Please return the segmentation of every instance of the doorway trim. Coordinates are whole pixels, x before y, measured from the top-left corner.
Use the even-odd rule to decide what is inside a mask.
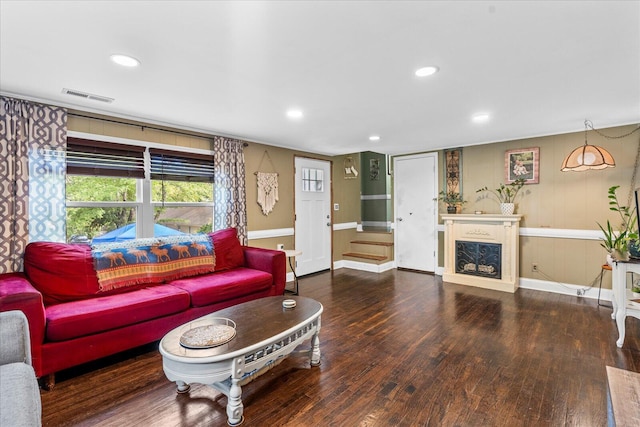
[[[294,214],[294,245],[297,249],[302,250],[302,248],[298,248],[298,239],[300,235],[298,228],[298,217],[297,206],[298,202],[297,197],[299,190],[300,180],[298,179],[301,172],[297,170],[297,165],[298,161],[303,161],[320,162],[325,163],[328,167],[328,175],[325,180],[326,185],[328,185],[328,199],[326,203],[326,210],[328,217],[324,221],[329,221],[328,250],[328,257],[329,261],[328,266],[329,271],[334,269],[333,262],[333,209],[331,208],[333,203],[333,161],[317,157],[309,156],[294,155],[294,172],[293,176],[294,182],[293,208]],[[297,271],[298,261],[297,259],[294,267]],[[301,257],[305,257],[303,252]],[[325,271],[326,269],[316,271]],[[303,276],[307,274],[303,272]],[[316,272],[311,272],[310,275]]]

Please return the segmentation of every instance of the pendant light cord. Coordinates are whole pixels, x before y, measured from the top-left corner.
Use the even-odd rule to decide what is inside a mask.
[[[640,126],[639,124],[636,128],[625,134],[617,136],[611,136],[603,134],[603,133],[595,128],[594,129],[593,123],[589,120],[585,120],[585,127],[589,127],[590,129],[594,131],[601,136],[607,139],[619,139],[627,137],[640,130]]]
[[[627,206],[631,206],[631,204],[634,194],[636,186],[636,179],[637,175],[638,167],[640,163],[640,140],[639,140],[631,179],[627,203]],[[631,135],[640,130],[640,124],[636,128],[625,134],[617,136],[611,136],[603,134],[603,133],[595,128],[590,120],[585,119],[585,145],[586,143],[586,131],[587,127],[594,131],[599,135],[607,139],[620,139],[625,138]]]

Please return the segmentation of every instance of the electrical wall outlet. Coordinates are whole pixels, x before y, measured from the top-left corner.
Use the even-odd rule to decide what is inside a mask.
[[[537,272],[539,271],[538,264],[536,263],[532,263],[531,267],[531,271],[533,272]]]
[[[277,244],[277,250],[284,250],[284,244]]]

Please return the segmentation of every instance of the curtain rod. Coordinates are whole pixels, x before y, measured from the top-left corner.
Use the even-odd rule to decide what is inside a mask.
[[[156,127],[119,121],[118,120],[108,119],[96,117],[74,113],[68,113],[68,115],[77,117],[90,119],[97,120],[118,124],[127,125],[141,128],[143,132],[145,128],[174,134],[204,139],[208,140],[213,138],[213,135],[209,137],[201,136],[192,134],[185,132],[164,129]],[[242,142],[244,147],[248,147],[250,145],[246,142]]]

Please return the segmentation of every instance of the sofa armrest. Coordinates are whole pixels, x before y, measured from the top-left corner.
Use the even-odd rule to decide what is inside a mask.
[[[42,294],[34,288],[23,273],[6,273],[0,275],[0,312],[4,312],[14,310],[19,310],[23,312],[27,318],[28,322],[31,339],[32,361],[34,368],[39,372],[40,360],[40,351],[44,338],[46,320]]]
[[[15,363],[25,363],[31,365],[30,337],[27,319],[23,312],[16,310],[0,312],[0,342],[3,346],[0,346],[0,365]]]
[[[245,267],[259,270],[267,272],[271,274],[273,278],[273,290],[272,295],[283,295],[286,282],[286,257],[284,251],[266,249],[253,247],[243,246],[245,262]]]

